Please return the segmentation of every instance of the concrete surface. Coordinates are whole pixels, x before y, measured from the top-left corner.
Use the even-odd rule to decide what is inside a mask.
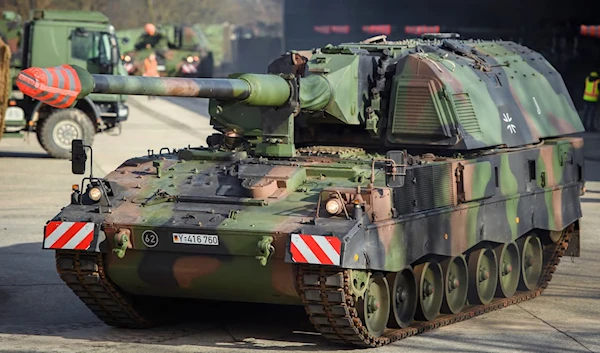
[[[331,345],[313,330],[301,307],[280,307],[264,305],[187,303],[186,309],[179,314],[181,322],[143,331],[118,329],[104,325],[77,299],[56,274],[53,252],[40,250],[44,223],[68,203],[71,184],[80,182],[80,177],[71,174],[69,161],[50,159],[37,144],[35,136],[31,136],[31,144],[22,140],[4,139],[0,142],[0,280],[0,352],[227,352],[280,351],[293,352],[316,351],[349,351],[343,348]],[[600,238],[593,229],[600,229],[600,162],[589,160],[586,165],[587,193],[583,200],[582,258],[564,258],[549,287],[542,297],[386,346],[375,351],[382,352],[600,352],[600,251]],[[125,123],[121,137],[98,135],[94,147],[95,174],[104,175],[129,157],[146,154],[148,149],[204,144],[205,138],[211,131],[207,117],[191,112],[196,106],[205,114],[206,102],[202,100],[159,99],[151,100],[140,97],[131,97],[131,118]],[[600,134],[586,134],[586,154],[600,161]]]

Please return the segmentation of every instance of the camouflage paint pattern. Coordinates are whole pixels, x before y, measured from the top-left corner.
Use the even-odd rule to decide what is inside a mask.
[[[45,94],[54,94],[45,88],[52,90],[65,88],[62,82],[56,82],[52,79],[62,68],[66,67],[75,71],[74,78],[79,88],[77,98],[81,99],[91,94],[117,94],[214,98],[221,100],[238,101],[248,106],[278,107],[284,105],[292,96],[290,85],[286,79],[275,75],[253,74],[244,74],[228,79],[155,78],[151,77],[131,77],[91,74],[84,69],[76,65],[63,65],[58,67],[48,68],[40,68],[34,67],[22,70],[17,81],[18,85],[29,85],[31,89],[36,89]],[[319,76],[311,76],[302,81],[303,85],[300,94],[300,104],[303,109],[312,110],[318,110],[327,107],[332,95],[330,83],[327,79]],[[50,102],[45,103],[57,107]]]
[[[333,93],[326,106],[301,110],[294,118],[295,141],[299,148],[292,158],[266,158],[256,155],[252,147],[229,148],[222,144],[211,148],[190,148],[130,159],[104,178],[112,191],[97,202],[85,197],[63,209],[53,220],[94,222],[102,227],[87,251],[105,253],[108,276],[125,292],[148,295],[291,304],[301,304],[295,280],[295,262],[290,251],[291,234],[337,237],[342,242],[339,267],[396,272],[423,259],[459,255],[484,243],[503,244],[533,232],[561,231],[581,217],[580,196],[583,192],[583,139],[565,135],[583,130],[560,76],[543,58],[525,48],[509,42],[445,41],[435,40],[320,48],[311,58],[313,75],[325,77]],[[403,185],[387,187],[385,152],[405,150],[406,174]],[[182,233],[202,237],[218,236],[218,245],[180,244]],[[117,246],[115,237],[124,232],[131,234],[131,242],[122,259],[111,253]],[[343,212],[330,214],[325,205],[333,197],[341,198]],[[138,78],[124,79],[123,86],[107,76],[108,86],[120,90]],[[226,114],[228,123],[235,123],[235,117]],[[239,120],[246,118],[238,106]],[[337,73],[337,78],[329,78],[327,73]],[[276,109],[259,111],[273,114]],[[355,82],[356,87],[341,87]]]
[[[369,190],[370,159],[348,161],[332,157],[320,160],[304,157],[293,163],[260,163],[249,158],[238,161],[211,161],[203,159],[182,160],[175,154],[134,159],[126,162],[105,178],[122,188],[110,214],[90,215],[102,224],[105,240],[98,249],[107,253],[109,277],[122,288],[130,293],[276,303],[300,303],[295,288],[288,241],[290,233],[333,234],[344,240],[342,267],[348,268],[396,271],[428,254],[457,255],[483,241],[499,243],[514,240],[533,229],[560,230],[580,218],[579,196],[581,192],[583,160],[582,145],[579,139],[549,140],[541,147],[469,159],[450,159],[411,166],[406,177],[415,177],[417,186],[410,195],[386,187],[382,173],[377,173],[374,189]],[[350,220],[324,214],[322,204],[319,218],[314,218],[320,191],[328,187],[353,188],[361,184],[364,195],[386,191],[402,195],[398,200],[374,200],[383,204],[386,215],[376,214],[377,203],[367,205],[364,220]],[[243,181],[257,179],[276,180],[276,191],[264,198],[265,204],[254,204]],[[217,246],[174,244],[172,233],[217,234],[221,243]],[[120,228],[132,229],[132,247],[122,260],[109,253],[115,247],[114,237]],[[264,268],[255,258],[258,244],[264,235],[273,237],[274,254]],[[93,204],[88,206],[69,206],[59,215],[66,220],[80,219],[82,210],[97,207]],[[191,199],[184,202],[158,198],[152,203],[141,205],[160,189],[169,195]],[[158,236],[158,244],[151,249],[143,243],[142,233],[152,229]],[[437,172],[420,172],[428,168],[448,173],[447,187],[443,189],[439,179],[428,179]],[[162,161],[160,179],[156,174],[152,161]],[[362,221],[364,229],[356,231],[355,224]],[[396,209],[399,217],[391,217],[391,206]],[[415,203],[414,210],[402,208]]]
[[[23,22],[21,16],[11,11],[2,11],[3,18],[0,21],[0,35],[5,43],[8,44],[12,53],[17,53],[19,50],[20,42],[22,34],[22,30]]]

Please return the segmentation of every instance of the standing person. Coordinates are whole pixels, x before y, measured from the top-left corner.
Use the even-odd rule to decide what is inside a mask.
[[[600,95],[599,85],[600,83],[600,79],[598,73],[594,71],[595,72],[591,72],[585,80],[585,86],[583,98],[584,102],[583,124],[586,130],[589,131],[595,130],[596,111],[597,109],[598,99]]]
[[[143,76],[150,77],[159,77],[158,70],[158,66],[155,53],[151,53],[144,61],[144,71]],[[153,96],[148,96],[149,101],[150,100],[156,98]]]

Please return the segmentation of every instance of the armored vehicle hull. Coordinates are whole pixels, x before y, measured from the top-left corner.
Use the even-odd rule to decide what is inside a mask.
[[[581,211],[580,198],[584,191],[583,139],[567,135],[584,130],[560,76],[540,55],[510,42],[425,39],[411,41],[350,44],[319,49],[304,61],[292,54],[282,57],[280,74],[243,75],[227,80],[125,78],[79,73],[82,90],[70,93],[73,100],[93,92],[211,97],[211,122],[220,133],[207,138],[208,147],[169,149],[130,159],[102,179],[91,176],[74,189],[71,203],[46,225],[43,248],[55,250],[59,275],[96,315],[110,325],[141,328],[160,323],[159,313],[142,304],[152,297],[183,298],[303,305],[316,330],[331,341],[364,347],[374,347],[536,297],[547,287],[562,255],[578,256]],[[21,84],[30,88],[29,94],[39,96],[47,83],[41,71],[24,72]],[[86,155],[81,144],[73,145],[73,172],[84,174]],[[309,75],[301,70],[307,63]]]
[[[385,186],[384,180],[376,177],[373,189],[364,183],[360,193],[369,206],[368,217],[361,230],[356,220],[334,220],[326,216],[314,217],[321,193],[356,193],[356,180],[369,180],[371,161],[329,157],[298,157],[294,163],[268,163],[249,158],[236,161],[233,154],[216,157],[200,150],[184,149],[178,153],[131,159],[105,178],[122,189],[109,214],[94,214],[94,206],[69,205],[46,228],[45,248],[57,250],[57,266],[62,278],[98,316],[110,324],[131,327],[150,326],[151,312],[137,311],[130,296],[156,296],[304,305],[315,327],[330,339],[363,345],[377,345],[512,304],[539,295],[547,285],[570,239],[579,235],[582,151],[580,138],[548,140],[544,146],[471,159],[426,158],[407,168],[407,177],[416,181],[401,197]],[[414,292],[404,291],[413,302],[404,319],[408,324],[418,304],[416,281],[447,282],[448,263],[461,263],[454,276],[464,280],[473,297],[463,307],[464,299],[454,303],[463,310],[435,315],[447,297],[438,295],[433,304],[422,298],[428,320],[415,320],[411,326],[377,337],[348,317],[360,317],[360,302],[374,297],[390,309],[380,308],[393,318],[392,289],[396,283],[409,283]],[[55,241],[54,229],[83,219],[97,227],[92,236],[65,243],[70,233],[66,232]],[[469,266],[478,255],[494,261],[486,268],[495,284],[473,284],[469,279],[483,273]],[[251,198],[243,182],[257,178],[265,181],[250,192],[274,189],[264,204]],[[119,234],[131,235],[124,258],[112,252],[123,244],[114,243]],[[529,180],[532,172],[524,161],[536,161],[536,179]],[[157,178],[155,161],[161,161],[161,178]],[[401,200],[407,207],[397,207],[395,216],[390,210]],[[500,273],[512,265],[514,275]],[[562,164],[555,159],[561,155],[568,158]],[[320,214],[325,213],[325,202],[320,203]],[[476,288],[485,296],[482,304]]]

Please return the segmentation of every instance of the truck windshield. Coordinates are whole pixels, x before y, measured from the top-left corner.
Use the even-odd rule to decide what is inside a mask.
[[[110,65],[112,57],[111,42],[110,43],[111,35],[112,34],[104,32],[89,32],[76,32],[71,41],[71,54],[74,59],[84,60],[86,62],[101,66]]]

